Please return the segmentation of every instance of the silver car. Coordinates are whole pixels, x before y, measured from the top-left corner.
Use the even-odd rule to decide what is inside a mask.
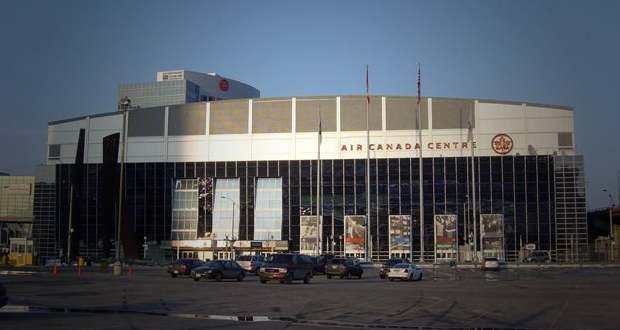
[[[237,263],[249,273],[252,273],[258,275],[260,268],[264,262],[265,257],[261,255],[241,255],[237,257]]]
[[[483,260],[483,265],[482,269],[485,270],[492,270],[499,271],[500,267],[500,264],[498,258],[494,257],[485,257]]]
[[[413,264],[409,263],[399,263],[389,268],[389,272],[387,272],[387,276],[391,282],[395,279],[400,279],[401,281],[406,280],[415,280],[419,281],[422,280],[422,270],[417,266]]]

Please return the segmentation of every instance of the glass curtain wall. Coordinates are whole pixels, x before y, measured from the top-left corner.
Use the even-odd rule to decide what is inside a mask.
[[[131,163],[127,167],[125,212],[139,242],[145,235],[154,240],[194,239],[212,231],[219,241],[231,235],[239,240],[286,240],[291,251],[299,251],[300,216],[317,214],[317,192],[322,192],[321,200],[323,223],[322,251],[342,251],[345,216],[366,216],[365,159],[322,159],[322,189],[316,190],[317,161],[305,160],[174,163]],[[434,252],[434,215],[457,215],[459,244],[473,248],[475,243],[480,251],[480,234],[476,243],[471,239],[472,232],[480,231],[480,214],[502,214],[504,232],[503,245],[507,261],[518,261],[521,247],[534,242],[538,248],[555,252],[558,239],[565,251],[558,259],[577,255],[577,240],[582,240],[581,227],[585,226],[585,207],[581,175],[584,161],[579,157],[554,168],[554,156],[498,156],[474,158],[476,195],[474,200],[471,178],[471,159],[467,157],[445,157],[424,159],[423,171],[424,217],[424,230],[420,230],[418,163],[417,158],[387,159],[372,159],[370,163],[370,194],[371,208],[369,225],[373,260],[383,260],[389,257],[389,216],[407,216],[411,217],[413,260],[419,260],[420,232],[424,233],[425,250],[430,261]],[[68,211],[69,179],[72,174],[72,166],[59,165],[57,190],[56,215],[60,220],[56,231],[58,242],[66,241]],[[82,230],[88,237],[81,237],[81,252],[94,251],[87,246],[100,241],[102,237],[96,230]],[[87,208],[82,208],[76,219],[102,214],[100,201],[93,199]],[[102,191],[102,187],[89,187],[106,183],[95,180],[100,169],[94,167],[86,175],[93,178],[85,180],[85,191]],[[556,204],[560,201],[564,213],[562,223],[556,223]],[[203,198],[200,194],[200,181],[204,186]],[[555,182],[556,178],[562,179],[562,187]],[[95,217],[89,226],[102,219]],[[561,192],[556,199],[555,191]]]
[[[282,240],[282,178],[258,178],[256,182],[256,196],[254,220],[254,240]]]
[[[213,232],[217,240],[230,239],[235,239],[239,237],[240,216],[239,189],[239,179],[216,179],[215,184],[213,219]]]

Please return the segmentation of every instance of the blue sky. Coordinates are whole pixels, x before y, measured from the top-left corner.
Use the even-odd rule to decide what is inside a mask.
[[[35,165],[45,162],[48,122],[110,111],[116,108],[118,83],[155,81],[157,71],[184,69],[201,72],[214,72],[256,86],[264,97],[315,95],[365,95],[365,67],[370,65],[370,93],[380,95],[416,95],[417,64],[422,64],[422,96],[478,98],[553,104],[574,107],[576,148],[586,159],[589,209],[609,206],[606,189],[613,193],[614,202],[618,204],[618,174],[620,170],[620,1],[489,1],[391,1],[387,0],[237,1],[164,1],[2,0],[0,4],[1,75],[2,117],[0,124],[0,171],[8,171],[13,175],[33,175]]]

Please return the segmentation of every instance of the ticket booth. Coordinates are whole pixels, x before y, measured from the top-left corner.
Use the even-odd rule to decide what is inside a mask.
[[[25,238],[10,238],[9,262],[13,265],[19,266],[32,265],[33,263],[33,241]]]

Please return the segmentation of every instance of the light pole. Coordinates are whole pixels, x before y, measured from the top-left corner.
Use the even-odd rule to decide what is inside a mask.
[[[126,115],[127,109],[131,102],[130,98],[124,97],[119,100],[120,101],[122,113],[122,124],[120,138],[120,168],[119,181],[118,204],[117,230],[116,241],[116,250],[115,256],[116,260],[113,266],[114,270],[114,275],[122,275],[122,267],[120,254],[121,244],[121,227],[122,221],[123,181],[124,171],[125,145]]]
[[[234,253],[233,246],[235,240],[234,235],[234,228],[235,210],[235,206],[239,207],[237,203],[234,200],[227,196],[220,196],[221,198],[229,200],[233,205],[232,213],[231,230],[230,238],[229,243],[230,241],[230,247],[231,259],[234,259],[233,256]]]
[[[618,170],[617,175],[617,185],[618,193],[617,198],[618,196],[619,205],[620,207],[620,170]]]
[[[609,199],[609,226],[610,232],[609,236],[610,252],[610,261],[613,262],[614,260],[614,249],[613,244],[614,246],[613,225],[612,209],[613,207],[613,198],[611,194],[607,189],[603,189],[603,191],[608,193]]]
[[[147,240],[147,236],[142,237],[144,238],[143,251],[143,260],[147,259],[146,258],[146,256],[148,248]]]

